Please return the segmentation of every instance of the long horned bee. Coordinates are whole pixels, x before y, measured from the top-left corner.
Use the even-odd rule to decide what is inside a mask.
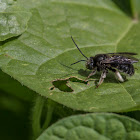
[[[124,82],[124,80],[120,73],[121,72],[128,74],[130,76],[134,75],[135,70],[133,64],[133,63],[137,63],[139,60],[131,56],[136,55],[137,55],[136,53],[126,52],[111,53],[103,54],[98,54],[94,56],[89,58],[84,55],[77,45],[71,35],[71,38],[75,45],[79,51],[86,59],[87,60],[80,60],[76,62],[71,64],[72,65],[73,65],[82,61],[86,61],[86,68],[92,71],[87,78],[89,78],[93,75],[95,75],[98,70],[98,72],[102,71],[102,72],[98,85],[97,84],[96,88],[100,86],[103,82],[106,77],[108,70],[114,72],[117,78],[120,82]]]

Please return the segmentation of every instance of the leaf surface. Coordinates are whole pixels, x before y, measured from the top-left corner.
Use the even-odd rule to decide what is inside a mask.
[[[22,85],[17,81],[13,79],[13,78],[8,75],[4,73],[0,70],[0,91],[2,91],[7,94],[10,95],[12,95],[18,98],[19,99],[26,101],[32,101],[34,98],[35,92],[34,92],[28,88]],[[5,100],[7,100],[6,98]]]
[[[93,139],[108,140],[122,140],[126,139],[133,140],[140,140],[140,123],[134,120],[127,117],[111,114],[104,114],[100,113],[102,114],[94,114],[80,115],[69,117],[65,119],[59,121],[51,126],[40,135],[37,140],[43,140],[47,139],[52,140],[89,140]]]
[[[86,1],[82,0],[53,0],[50,2],[43,2],[33,8],[30,8],[32,15],[29,21],[27,30],[19,37],[4,43],[0,48],[0,66],[2,70],[29,88],[46,97],[74,109],[94,112],[95,111],[111,111],[115,112],[139,109],[140,103],[139,85],[140,65],[139,63],[135,64],[138,69],[133,77],[128,78],[128,82],[120,83],[116,80],[114,74],[110,72],[104,82],[99,88],[95,89],[95,80],[98,81],[100,77],[100,73],[92,77],[87,86],[85,83],[80,82],[68,81],[67,85],[73,89],[72,92],[65,92],[60,90],[60,88],[55,88],[51,91],[53,84],[51,82],[62,79],[68,79],[73,76],[79,79],[85,80],[91,71],[85,71],[85,66],[84,62],[71,66],[69,65],[79,60],[84,59],[71,40],[71,34],[75,41],[83,53],[88,57],[101,53],[122,52],[140,52],[140,44],[139,40],[140,34],[139,32],[140,28],[139,20],[133,20],[120,10],[112,1],[106,0],[90,0]],[[67,89],[66,85],[61,85],[62,90],[63,86]],[[140,55],[137,55],[138,60]]]
[[[14,7],[14,1],[11,0],[11,2],[8,0],[5,1],[3,0],[1,1],[0,2],[0,41],[3,41],[12,37],[18,36],[19,35],[23,33],[27,28],[27,23],[31,15],[31,13],[26,11],[22,11],[19,7]]]

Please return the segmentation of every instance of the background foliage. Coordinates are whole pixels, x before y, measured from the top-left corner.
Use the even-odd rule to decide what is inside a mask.
[[[47,0],[0,0],[0,80],[0,98],[1,124],[0,139],[37,139],[45,139],[48,135],[54,139],[77,139],[84,136],[80,135],[80,130],[85,132],[83,134],[88,135],[87,139],[95,138],[106,139],[111,138],[108,133],[103,132],[108,131],[112,132],[116,127],[123,127],[119,133],[113,135],[113,139],[118,139],[118,135],[122,132],[122,139],[125,130],[129,139],[140,139],[139,133],[140,127],[140,123],[128,118],[126,120],[131,126],[128,131],[126,128],[125,117],[115,115],[110,113],[98,114],[90,114],[92,120],[85,116],[84,125],[87,125],[95,123],[104,127],[106,120],[113,122],[110,128],[106,129],[100,128],[92,127],[91,132],[87,134],[83,127],[83,118],[77,114],[84,114],[88,112],[114,112],[123,114],[139,120],[140,94],[139,95],[140,72],[139,63],[134,65],[137,69],[133,77],[127,77],[127,81],[123,83],[119,83],[115,78],[113,73],[109,73],[103,84],[96,90],[95,85],[100,77],[100,73],[90,79],[92,79],[88,84],[84,81],[90,72],[85,70],[85,63],[80,63],[71,67],[70,64],[83,58],[74,45],[71,39],[71,35],[86,56],[90,57],[99,53],[120,52],[126,51],[131,52],[136,52],[140,54],[139,32],[140,28],[139,17],[140,10],[139,8],[140,2],[137,0],[99,0]],[[62,126],[65,120],[55,123],[57,121],[65,117],[70,123],[66,124],[68,132],[63,127],[61,132],[57,131],[57,127],[60,123]],[[77,115],[72,118],[76,123],[76,119],[82,120],[78,125],[71,123],[71,115]],[[115,126],[114,117],[116,121],[124,120],[119,126]],[[61,135],[56,137],[54,135],[59,133]],[[76,129],[77,125],[81,129]],[[103,119],[96,120],[98,117]],[[96,134],[100,132],[100,136]],[[65,137],[70,135],[73,137]],[[138,60],[140,55],[137,55]]]

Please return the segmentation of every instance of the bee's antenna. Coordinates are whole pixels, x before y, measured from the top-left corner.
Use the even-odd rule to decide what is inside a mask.
[[[77,48],[84,57],[88,60],[88,58],[84,55],[75,42],[72,36],[71,37],[71,38]],[[77,61],[77,63],[78,63],[78,62]]]
[[[85,60],[80,60],[76,62],[71,64],[72,65],[73,65],[82,61],[87,61]]]

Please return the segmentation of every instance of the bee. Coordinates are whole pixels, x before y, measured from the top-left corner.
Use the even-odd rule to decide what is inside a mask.
[[[75,45],[79,51],[86,59],[87,60],[80,60],[76,62],[71,64],[72,65],[73,65],[82,61],[86,61],[86,65],[85,63],[87,69],[92,70],[92,71],[87,78],[89,78],[94,75],[95,75],[97,71],[100,72],[102,72],[101,75],[100,79],[96,87],[96,88],[100,86],[103,82],[106,77],[107,74],[109,70],[115,73],[116,77],[120,82],[124,82],[124,80],[120,73],[121,72],[122,72],[130,76],[134,75],[135,71],[133,64],[133,63],[137,63],[139,60],[131,56],[136,55],[137,55],[136,53],[126,52],[111,53],[103,54],[98,54],[89,58],[84,55],[77,45],[71,35],[71,38]]]

